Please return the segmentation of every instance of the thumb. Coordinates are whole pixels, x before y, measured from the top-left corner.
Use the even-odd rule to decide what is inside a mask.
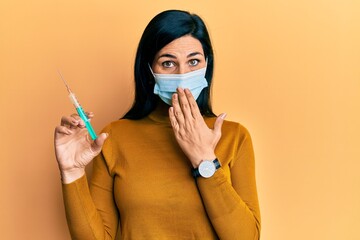
[[[221,134],[221,129],[223,122],[227,115],[226,113],[223,113],[219,115],[216,120],[214,124],[214,130],[217,134],[218,133],[220,132]]]
[[[109,134],[107,133],[101,133],[95,140],[92,145],[91,147],[94,152],[100,152],[103,145],[106,139],[108,138]]]

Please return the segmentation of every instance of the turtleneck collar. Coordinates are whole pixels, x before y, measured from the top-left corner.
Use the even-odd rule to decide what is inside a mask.
[[[168,109],[171,107],[162,101],[160,99],[156,107],[148,116],[148,118],[156,122],[162,123],[166,123],[170,124]]]

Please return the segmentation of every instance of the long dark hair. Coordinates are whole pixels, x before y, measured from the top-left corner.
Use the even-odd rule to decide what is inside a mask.
[[[209,35],[205,24],[201,18],[195,14],[190,14],[189,12],[178,10],[167,10],[156,15],[149,23],[145,29],[139,43],[137,50],[134,69],[135,85],[135,101],[131,109],[127,112],[123,118],[130,119],[140,119],[146,116],[155,109],[157,103],[159,98],[153,93],[155,82],[148,65],[152,63],[157,52],[161,50],[165,46],[174,40],[186,35],[190,35],[201,42],[205,56],[207,59],[207,70],[205,76],[209,86],[203,90],[197,100],[197,103],[202,114],[206,116],[215,116],[212,110],[210,98],[210,92],[213,73],[213,68],[214,62],[213,55],[213,51]]]

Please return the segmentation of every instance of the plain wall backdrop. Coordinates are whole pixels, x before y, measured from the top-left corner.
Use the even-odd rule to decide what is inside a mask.
[[[77,1],[13,0],[1,0],[0,5],[0,149],[0,239],[11,239],[59,240],[70,239],[65,218],[59,173],[54,155],[53,132],[61,117],[75,111],[67,96],[66,90],[57,73],[59,68],[85,109],[94,112],[93,126],[99,132],[106,124],[119,118],[130,108],[133,100],[133,64],[137,45],[143,30],[152,17],[165,9],[183,9],[200,15],[208,26],[215,52],[215,64],[213,102],[216,113],[228,112],[227,119],[242,123],[252,134],[256,159],[256,172],[262,219],[262,240],[347,239],[360,239],[360,145],[360,0],[314,0],[296,1],[276,0],[236,1],[165,1],[161,0],[119,1],[81,0]]]

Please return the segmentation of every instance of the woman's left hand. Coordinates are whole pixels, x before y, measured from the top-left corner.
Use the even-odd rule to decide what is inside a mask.
[[[191,162],[194,168],[198,167],[198,166],[202,160],[211,160],[216,158],[214,151],[217,144],[221,137],[221,128],[226,115],[225,113],[218,116],[214,124],[214,129],[209,129],[202,116],[195,100],[190,91],[187,89],[178,88],[176,93],[173,94],[172,101],[172,107],[169,108],[169,115],[171,124],[175,134],[176,139],[184,153],[185,153]]]

